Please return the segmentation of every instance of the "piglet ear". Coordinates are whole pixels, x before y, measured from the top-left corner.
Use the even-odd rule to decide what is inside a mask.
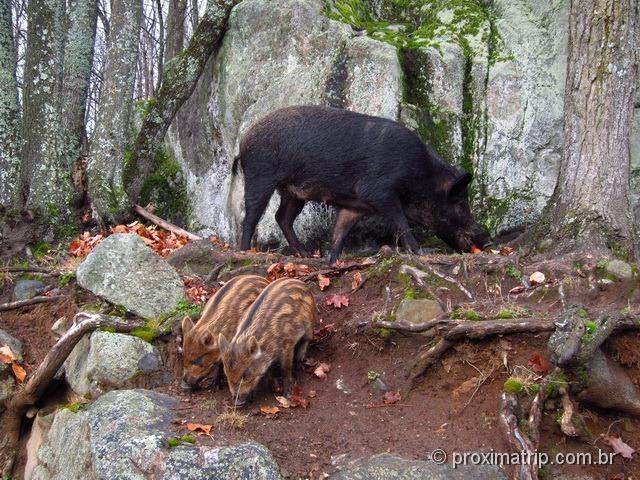
[[[182,332],[183,336],[187,336],[185,335],[194,327],[194,323],[193,322],[189,316],[185,316],[182,320],[181,324]]]
[[[473,177],[470,173],[462,171],[454,181],[451,186],[448,193],[448,197],[458,197],[466,193],[466,190]]]
[[[207,349],[210,350],[214,349],[216,347],[216,343],[214,335],[209,331],[205,331],[202,335],[201,340],[202,345]]]
[[[261,354],[261,349],[256,337],[252,336],[249,341],[248,348],[248,354],[257,359]]]
[[[230,350],[230,346],[229,343],[225,337],[224,334],[220,333],[218,339],[218,343],[220,351],[223,355],[224,355],[228,354]]]

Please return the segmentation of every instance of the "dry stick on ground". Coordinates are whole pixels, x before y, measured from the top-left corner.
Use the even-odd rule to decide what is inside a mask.
[[[60,276],[61,274],[60,272],[42,267],[37,267],[4,267],[0,268],[0,272],[17,273],[34,273],[41,274],[45,276]]]
[[[4,410],[0,415],[0,475],[4,478],[10,478],[12,473],[13,465],[17,450],[23,416],[38,400],[47,387],[54,376],[83,335],[102,327],[110,327],[121,332],[127,332],[142,325],[141,324],[99,314],[89,314],[81,312],[74,317],[74,324],[55,344],[35,371],[29,378],[26,384],[9,399],[4,402]]]
[[[66,297],[63,295],[56,296],[37,296],[30,299],[11,302],[0,304],[0,311],[5,311],[15,309],[26,306],[42,303],[46,303],[58,301]]]
[[[306,282],[314,279],[319,275],[337,274],[342,273],[349,271],[362,269],[370,267],[376,263],[373,261],[366,261],[366,260],[361,263],[357,263],[349,264],[342,266],[336,266],[335,268],[320,270],[310,273],[310,274],[300,278],[300,280]]]
[[[175,234],[188,237],[191,240],[202,240],[203,238],[166,221],[159,217],[151,213],[139,205],[135,205],[133,209],[137,214],[163,228],[168,231],[175,233]]]
[[[456,285],[460,291],[466,295],[473,302],[474,298],[470,291],[465,287],[456,279],[437,270],[428,264],[414,257],[403,255],[400,257],[408,261],[414,261],[434,275],[448,282]],[[417,268],[405,265],[401,268],[401,272],[411,275],[415,279],[422,283],[422,279],[429,276],[429,274]]]

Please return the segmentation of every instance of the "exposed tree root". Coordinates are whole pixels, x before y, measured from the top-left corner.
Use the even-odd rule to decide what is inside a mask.
[[[0,304],[0,311],[5,311],[15,309],[26,306],[43,303],[55,302],[67,297],[64,295],[58,295],[56,296],[37,296],[30,299],[11,302]]]
[[[454,278],[437,270],[427,263],[419,259],[419,257],[402,255],[401,258],[418,263],[423,268],[427,270],[432,274],[450,283],[453,283],[464,294],[472,301],[475,301],[472,293],[457,280]],[[403,265],[401,268],[401,273],[405,273],[411,275],[420,284],[424,284],[423,279],[428,278],[429,273],[408,265]]]
[[[0,272],[17,273],[34,273],[41,274],[45,276],[59,276],[61,273],[57,271],[42,267],[31,266],[27,267],[4,267],[0,268]]]
[[[518,480],[538,480],[538,467],[535,463],[537,445],[526,435],[520,429],[517,415],[518,407],[518,401],[515,395],[504,392],[502,393],[499,419],[499,423],[505,439],[511,451],[520,454],[521,461],[518,467]]]
[[[0,415],[0,475],[4,478],[11,478],[13,467],[18,445],[22,420],[27,411],[36,403],[75,346],[84,334],[95,330],[101,327],[110,327],[120,332],[128,332],[142,324],[100,314],[89,314],[82,312],[74,316],[74,324],[55,344],[35,371],[29,378],[25,385],[3,404],[4,410]]]

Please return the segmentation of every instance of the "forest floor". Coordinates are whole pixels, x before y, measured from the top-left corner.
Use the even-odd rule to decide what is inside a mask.
[[[219,445],[254,439],[270,449],[287,478],[322,478],[333,471],[339,456],[358,457],[387,452],[408,458],[425,459],[437,448],[448,453],[450,462],[454,452],[508,452],[508,448],[497,424],[503,384],[517,369],[534,372],[541,360],[549,357],[546,345],[550,333],[504,335],[458,343],[412,385],[405,374],[429,341],[422,335],[370,327],[373,316],[389,318],[403,298],[429,297],[438,301],[445,310],[474,321],[513,316],[542,320],[556,317],[564,305],[579,304],[593,317],[604,311],[639,310],[640,290],[637,281],[598,282],[602,259],[591,257],[551,259],[522,258],[517,251],[471,255],[428,255],[419,260],[454,278],[472,294],[473,301],[456,284],[431,275],[422,288],[398,270],[412,257],[392,255],[379,257],[373,266],[329,273],[330,285],[321,291],[316,277],[307,282],[314,293],[320,313],[315,338],[307,354],[307,368],[296,376],[301,395],[310,403],[305,407],[285,408],[268,388],[261,389],[250,404],[241,409],[233,409],[227,388],[184,392],[180,387],[182,369],[174,332],[155,341],[164,358],[165,370],[153,383],[153,388],[181,399],[174,428],[177,435],[188,433],[186,422],[214,425],[209,435],[197,435],[197,444]],[[97,299],[72,281],[61,289],[67,298],[58,302],[25,307],[0,313],[0,327],[24,341],[27,372],[36,368],[56,340],[50,328],[62,315],[69,318]],[[579,405],[590,434],[589,438],[568,438],[558,428],[558,400],[550,399],[545,406],[539,450],[552,455],[559,452],[589,452],[597,459],[598,451],[613,452],[602,440],[600,434],[616,435],[633,448],[640,448],[640,419]],[[556,478],[562,474],[610,479],[640,479],[640,461],[636,456],[629,460],[617,455],[611,465],[546,465],[540,478]],[[636,386],[640,381],[640,333],[625,333],[610,337],[604,350],[619,361]],[[330,269],[323,260],[283,257],[278,261],[308,264],[311,270]],[[327,303],[327,295],[346,295],[350,304],[338,308]],[[0,302],[8,302],[13,288],[7,278],[0,292]],[[326,363],[330,368],[323,380],[312,373],[318,363]],[[251,268],[265,274],[273,259],[268,256]],[[546,280],[534,286],[527,281],[533,272],[542,272]],[[376,378],[400,398],[384,401],[384,388]],[[45,281],[58,285],[56,277],[44,277]],[[143,379],[135,386],[148,387]],[[48,266],[61,260],[49,258]]]

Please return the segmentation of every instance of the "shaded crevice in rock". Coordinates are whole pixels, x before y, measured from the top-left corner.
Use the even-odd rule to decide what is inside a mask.
[[[349,89],[349,81],[348,62],[349,60],[346,43],[340,47],[337,57],[332,64],[331,72],[325,84],[325,91],[324,100],[326,105],[338,108],[345,108],[347,101],[347,93]]]

